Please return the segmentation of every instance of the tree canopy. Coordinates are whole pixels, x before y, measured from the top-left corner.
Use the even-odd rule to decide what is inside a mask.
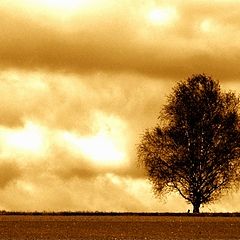
[[[239,98],[232,92],[222,92],[220,86],[219,82],[204,74],[198,74],[178,83],[168,98],[168,101],[160,113],[158,125],[151,129],[146,130],[138,146],[138,160],[145,169],[152,184],[155,192],[158,196],[174,191],[176,191],[189,203],[193,205],[193,212],[198,213],[201,205],[207,204],[215,201],[226,191],[239,184],[240,176],[240,128],[239,105]]]

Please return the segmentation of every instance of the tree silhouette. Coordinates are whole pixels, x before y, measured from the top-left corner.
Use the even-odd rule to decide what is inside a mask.
[[[238,186],[240,173],[240,128],[239,105],[239,98],[232,92],[222,93],[220,87],[220,83],[203,74],[195,75],[182,82],[179,82],[168,99],[168,103],[162,109],[158,124],[155,128],[146,130],[138,146],[138,162],[146,169],[149,179],[153,185],[154,192],[159,196],[172,191],[177,191],[187,202],[193,204],[193,213],[199,213],[199,209],[201,205],[207,204],[215,201],[226,191],[234,186]]]

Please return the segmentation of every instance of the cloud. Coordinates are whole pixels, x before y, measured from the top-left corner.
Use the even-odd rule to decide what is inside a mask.
[[[1,10],[1,26],[3,34],[0,40],[1,64],[3,68],[43,69],[53,71],[60,71],[84,74],[95,72],[114,72],[137,73],[156,77],[179,78],[185,77],[192,73],[203,72],[225,79],[236,79],[238,75],[237,59],[239,58],[239,46],[235,40],[239,34],[239,17],[233,9],[237,9],[238,3],[232,3],[221,2],[214,4],[200,1],[198,2],[181,4],[177,2],[172,4],[176,9],[177,16],[170,25],[156,26],[150,23],[147,17],[148,12],[153,8],[167,4],[161,4],[156,1],[139,3],[135,1],[131,4],[124,1],[120,4],[113,1],[112,4],[99,5],[93,10],[87,9],[86,14],[79,12],[64,22],[51,19],[51,15],[46,15],[46,21],[42,20],[42,15],[35,9],[35,16],[28,11],[21,9],[21,12],[15,5],[16,11],[14,15],[6,7]]]
[[[144,170],[137,167],[136,154],[136,146],[144,129],[155,125],[162,105],[175,81],[158,80],[137,75],[101,73],[89,75],[59,74],[48,73],[40,71],[20,71],[13,70],[1,72],[0,90],[5,111],[1,110],[2,121],[0,130],[1,158],[5,159],[1,168],[5,174],[2,179],[2,208],[13,210],[19,209],[34,210],[60,210],[64,209],[79,210],[116,210],[131,211],[135,210],[164,211],[184,211],[188,207],[184,204],[174,208],[174,197],[168,198],[167,202],[160,202],[152,196],[150,185],[146,185],[146,191],[150,191],[145,198],[137,194],[140,187],[146,183]],[[90,154],[95,152],[95,144],[105,139],[108,145],[100,145],[104,148],[109,146],[108,140],[119,151],[124,153],[124,158],[115,164],[114,155],[112,160],[107,155],[103,155],[113,162],[106,164],[103,158]],[[85,150],[82,145],[87,139],[91,152]],[[226,87],[237,86],[235,82],[227,82]],[[12,192],[16,192],[17,196],[11,200]],[[9,120],[8,116],[14,113],[15,117]],[[126,194],[120,201],[119,194]],[[109,192],[115,193],[109,199]],[[80,195],[83,200],[78,201]]]
[[[21,170],[19,166],[15,163],[12,161],[3,161],[1,158],[0,165],[0,188],[2,189],[6,187],[9,184],[15,180],[17,180],[21,175]]]
[[[0,124],[11,127],[23,126],[24,119],[33,115],[35,111],[41,112],[45,106],[41,104],[42,99],[48,94],[46,86],[42,80],[37,76],[32,75],[34,74],[28,74],[19,72],[19,74],[13,71],[9,71],[5,72],[3,70],[0,74],[0,86],[1,102],[0,109],[1,113],[0,120]]]
[[[135,136],[139,134],[135,129],[141,129],[141,123],[150,123],[148,114],[156,113],[159,105],[153,104],[157,101],[161,102],[164,97],[163,92],[159,97],[159,92],[164,91],[166,84],[161,82],[156,89],[155,81],[147,81],[138,76],[116,76],[116,82],[111,82],[112,75],[102,74],[89,77],[82,77],[70,75],[66,76],[33,72],[10,71],[2,74],[2,95],[5,99],[6,111],[17,112],[17,119],[21,120],[20,124],[12,125],[7,122],[2,122],[0,131],[2,156],[8,159],[14,159],[16,166],[22,166],[16,174],[12,174],[11,169],[3,168],[11,178],[6,182],[2,194],[1,209],[16,210],[78,210],[129,211],[154,210],[154,205],[148,206],[150,199],[158,206],[158,201],[153,198],[150,186],[145,183],[143,170],[137,167],[135,154],[136,142]],[[106,165],[101,162],[96,162],[78,148],[79,140],[97,135],[99,131],[113,139],[114,144],[125,152],[124,164],[117,165],[113,164]],[[142,196],[138,196],[138,188],[145,186]],[[122,78],[130,79],[127,85]],[[14,96],[9,96],[8,92],[14,92]],[[11,195],[15,192],[15,198]],[[148,107],[151,102],[152,107]],[[20,145],[16,144],[20,140]]]
[[[174,207],[174,198],[170,197],[168,203],[161,204],[158,200],[153,197],[150,186],[146,181],[141,179],[135,180],[113,174],[105,174],[96,176],[92,179],[78,178],[72,178],[67,181],[48,174],[44,174],[43,169],[40,167],[37,176],[35,172],[35,177],[31,174],[30,170],[25,172],[26,176],[13,183],[8,185],[4,190],[0,190],[1,196],[1,209],[20,211],[64,211],[144,211],[155,211],[159,210],[165,211],[170,207],[178,211],[186,208],[185,202],[180,200],[181,206]]]
[[[153,196],[150,185],[147,181],[143,169],[138,168],[136,157],[136,145],[145,129],[156,125],[160,110],[176,81],[184,79],[193,73],[204,72],[220,80],[224,88],[239,91],[238,70],[239,47],[238,43],[240,18],[236,10],[239,4],[234,1],[220,1],[212,3],[205,1],[185,2],[171,1],[120,1],[91,0],[76,11],[69,8],[62,12],[61,7],[56,11],[39,0],[37,7],[28,0],[17,0],[9,4],[1,3],[0,17],[2,34],[0,38],[0,93],[1,97],[0,112],[0,176],[1,208],[9,210],[64,210],[119,211],[186,211],[189,207],[174,193],[161,202]],[[237,193],[210,208],[214,211],[221,209],[227,211],[238,211]],[[148,16],[154,9],[163,14],[166,9],[173,14],[161,22],[155,22]],[[232,203],[226,204],[229,198]],[[165,19],[161,16],[156,19]]]
[[[7,71],[1,74],[0,89],[2,98],[1,113],[2,125],[16,127],[17,125],[22,126],[24,121],[31,120],[41,123],[50,127],[76,131],[81,134],[88,134],[96,132],[100,127],[106,128],[110,123],[116,126],[112,126],[113,130],[118,127],[116,124],[130,124],[129,127],[138,128],[145,122],[146,127],[157,119],[161,105],[166,96],[166,92],[173,85],[173,81],[157,81],[137,75],[129,75],[99,74],[86,76],[65,75],[36,72]]]

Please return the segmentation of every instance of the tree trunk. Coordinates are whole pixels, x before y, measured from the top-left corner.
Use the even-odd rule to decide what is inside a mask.
[[[194,202],[193,205],[193,213],[199,213],[200,205],[200,203],[198,202]]]

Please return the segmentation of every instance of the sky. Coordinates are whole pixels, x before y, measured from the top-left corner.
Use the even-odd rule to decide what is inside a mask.
[[[136,148],[145,129],[156,126],[160,110],[175,84],[193,74],[204,73],[220,81],[223,90],[230,90],[239,93],[240,88],[239,73],[240,45],[240,17],[239,13],[240,1],[236,0],[188,1],[120,0],[0,0],[0,97],[0,209],[14,211],[134,211],[186,212],[189,207],[175,192],[161,199],[155,197],[143,169],[137,167]],[[239,192],[231,192],[215,203],[204,207],[201,211],[240,211]]]

